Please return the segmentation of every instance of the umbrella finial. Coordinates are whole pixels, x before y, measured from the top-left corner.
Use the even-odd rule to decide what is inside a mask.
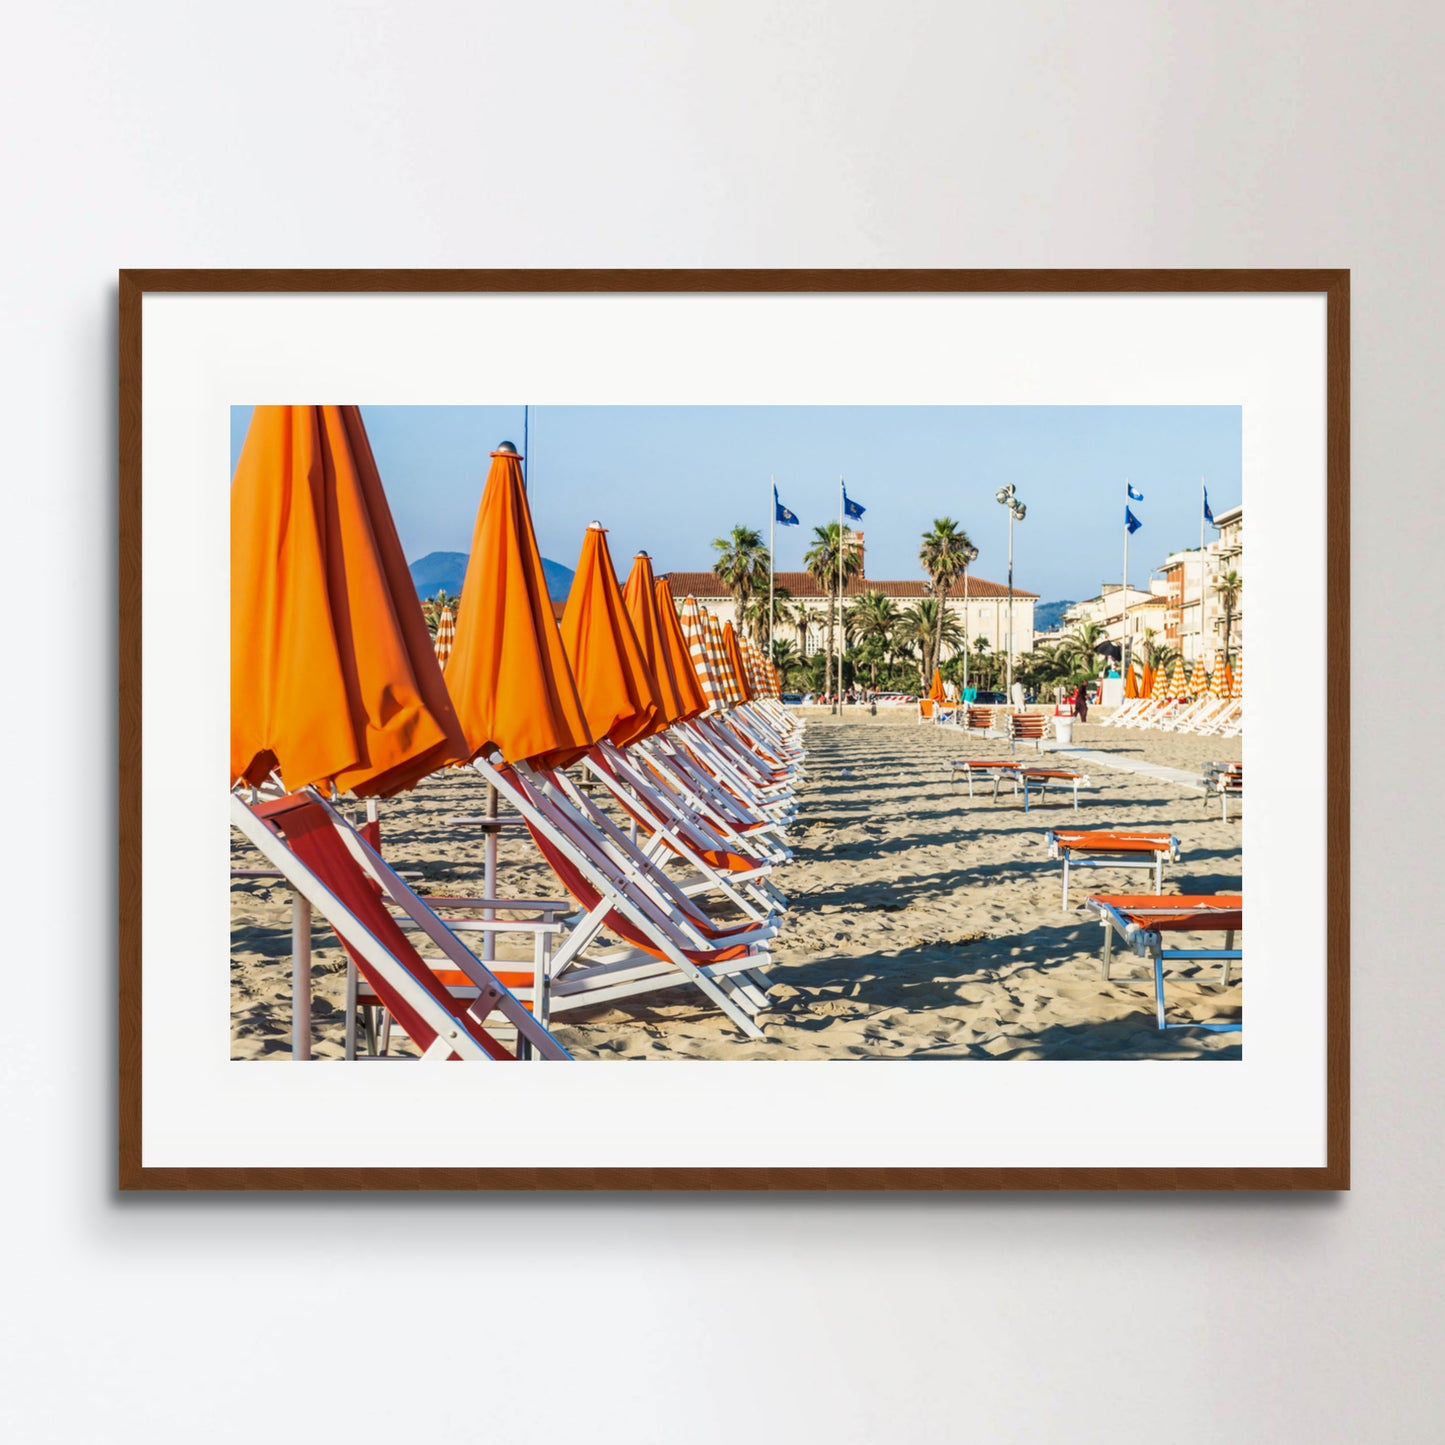
[[[502,440],[497,446],[491,454],[492,456],[505,455],[511,455],[515,456],[520,455],[514,444],[508,440]]]

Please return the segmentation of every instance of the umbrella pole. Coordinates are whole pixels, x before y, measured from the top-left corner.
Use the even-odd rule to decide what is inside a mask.
[[[497,788],[489,782],[487,786],[486,819],[484,841],[484,896],[489,900],[497,898],[497,879],[498,797]],[[483,934],[483,961],[489,963],[495,960],[495,932],[487,929]],[[494,908],[489,907],[483,910],[483,919],[493,920],[497,913]]]
[[[293,1017],[292,1040],[294,1061],[311,1060],[311,905],[300,893],[292,892],[292,995]]]

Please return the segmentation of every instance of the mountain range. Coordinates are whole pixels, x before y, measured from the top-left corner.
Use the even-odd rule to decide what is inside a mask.
[[[454,596],[461,593],[469,558],[468,554],[453,552],[433,552],[411,563],[409,569],[420,598],[433,597],[441,589]],[[555,601],[565,601],[571,586],[574,573],[572,569],[544,557],[542,563],[550,598]]]

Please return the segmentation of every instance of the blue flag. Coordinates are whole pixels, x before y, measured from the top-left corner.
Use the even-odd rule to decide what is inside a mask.
[[[1126,506],[1125,524],[1128,532],[1131,535],[1138,530],[1143,525],[1133,514],[1131,510]]]
[[[780,502],[776,486],[774,486],[775,521],[784,526],[799,524],[799,520],[795,514]]]
[[[1129,499],[1135,501],[1144,501],[1144,494],[1134,489],[1132,485],[1126,481],[1126,490]]]
[[[846,517],[860,520],[864,515],[866,508],[862,505],[849,499],[844,485],[843,490],[843,510]]]
[[[1202,488],[1203,496],[1203,512],[1204,518],[1208,523],[1218,526],[1215,522],[1214,516],[1210,507],[1207,494],[1207,488]]]

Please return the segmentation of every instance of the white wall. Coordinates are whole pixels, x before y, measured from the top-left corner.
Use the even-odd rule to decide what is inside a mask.
[[[451,1439],[1126,1442],[1426,1442],[1441,1438],[1441,978],[1437,919],[1439,774],[1400,771],[1445,699],[1391,620],[1403,597],[1419,613],[1442,546],[1436,394],[1444,360],[1441,9],[1407,2],[995,4],[685,4],[86,6],[72,2],[12,9],[7,29],[3,306],[9,758],[0,1223],[0,1433],[19,1442]],[[1355,778],[1355,1191],[1347,1197],[650,1199],[117,1198],[113,1191],[115,268],[122,266],[398,265],[1353,266],[1355,570],[1360,669]]]

